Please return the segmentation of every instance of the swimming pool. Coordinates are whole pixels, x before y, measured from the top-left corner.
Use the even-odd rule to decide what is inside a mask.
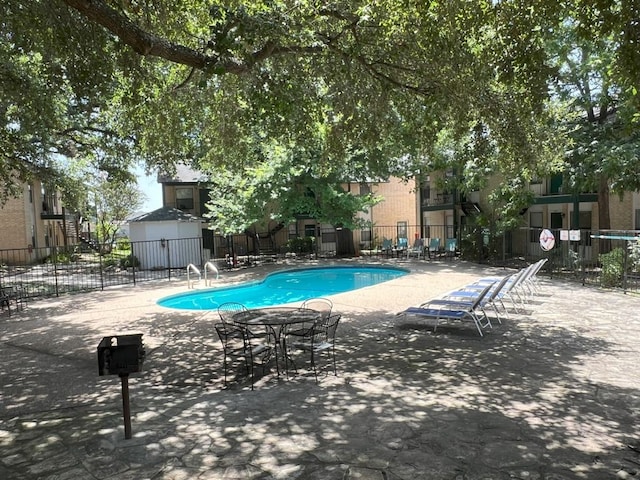
[[[389,267],[363,266],[354,267],[346,266],[333,266],[331,267],[316,267],[286,270],[269,274],[261,281],[249,282],[233,286],[203,290],[164,297],[157,302],[158,305],[169,308],[191,310],[216,310],[220,304],[227,302],[240,302],[248,308],[256,308],[302,301],[311,298],[322,297],[354,290],[388,281],[405,275],[410,272],[405,269]]]

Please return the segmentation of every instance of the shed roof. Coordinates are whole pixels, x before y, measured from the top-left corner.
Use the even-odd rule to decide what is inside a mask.
[[[203,220],[201,218],[172,207],[162,207],[151,212],[146,213],[131,219],[130,222],[148,222],[171,221],[194,222],[199,222]]]

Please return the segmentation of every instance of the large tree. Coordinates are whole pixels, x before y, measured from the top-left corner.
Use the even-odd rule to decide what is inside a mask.
[[[619,43],[615,36],[603,35],[597,39],[579,34],[583,27],[578,19],[566,22],[558,31],[556,40],[549,47],[550,59],[556,64],[558,73],[552,81],[554,100],[559,103],[560,118],[568,133],[569,146],[563,170],[567,192],[578,193],[588,191],[598,192],[599,229],[610,229],[609,197],[611,192],[622,196],[626,192],[640,189],[640,138],[635,93],[626,87],[620,76],[616,74],[616,53]]]
[[[111,178],[126,178],[129,165],[141,159],[150,170],[170,170],[176,161],[185,161],[210,174],[215,182],[217,172],[243,172],[263,164],[266,140],[292,152],[309,172],[321,165],[351,164],[346,181],[393,175],[409,177],[421,167],[443,128],[450,127],[460,138],[478,123],[488,126],[500,150],[498,171],[517,171],[520,164],[532,170],[540,162],[533,133],[539,126],[551,70],[546,62],[545,42],[567,13],[566,4],[543,0],[529,2],[478,0],[435,2],[394,0],[325,2],[309,0],[252,1],[177,0],[168,7],[166,2],[150,0],[6,0],[0,8],[0,107],[5,114],[0,155],[0,184],[5,187],[35,171],[41,174],[53,173],[51,155],[65,155],[71,164],[77,158],[107,172]],[[315,155],[297,155],[307,144],[319,148]],[[316,175],[316,182],[335,183],[335,175]]]

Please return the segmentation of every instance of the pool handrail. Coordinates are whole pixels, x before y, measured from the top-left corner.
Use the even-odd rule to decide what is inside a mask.
[[[199,269],[193,264],[192,263],[187,266],[187,283],[188,289],[190,289],[194,288],[192,284],[196,282],[196,280],[192,281],[190,277],[190,274],[192,270],[198,277],[197,281],[198,283],[201,279],[201,273]]]
[[[207,261],[204,266],[204,274],[205,286],[208,286],[210,281],[214,280],[209,278],[208,279],[207,273],[210,269],[211,272],[215,272],[215,279],[217,280],[219,277],[219,272],[217,268],[213,262],[211,261]]]

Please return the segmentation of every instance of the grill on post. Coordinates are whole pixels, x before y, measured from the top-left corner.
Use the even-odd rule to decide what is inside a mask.
[[[142,340],[142,334],[131,334],[105,337],[101,340],[97,348],[98,366],[98,371],[100,376],[109,375],[117,375],[121,378],[124,423],[126,440],[131,438],[131,426],[128,379],[130,373],[136,373],[141,371],[145,356],[145,352]]]

